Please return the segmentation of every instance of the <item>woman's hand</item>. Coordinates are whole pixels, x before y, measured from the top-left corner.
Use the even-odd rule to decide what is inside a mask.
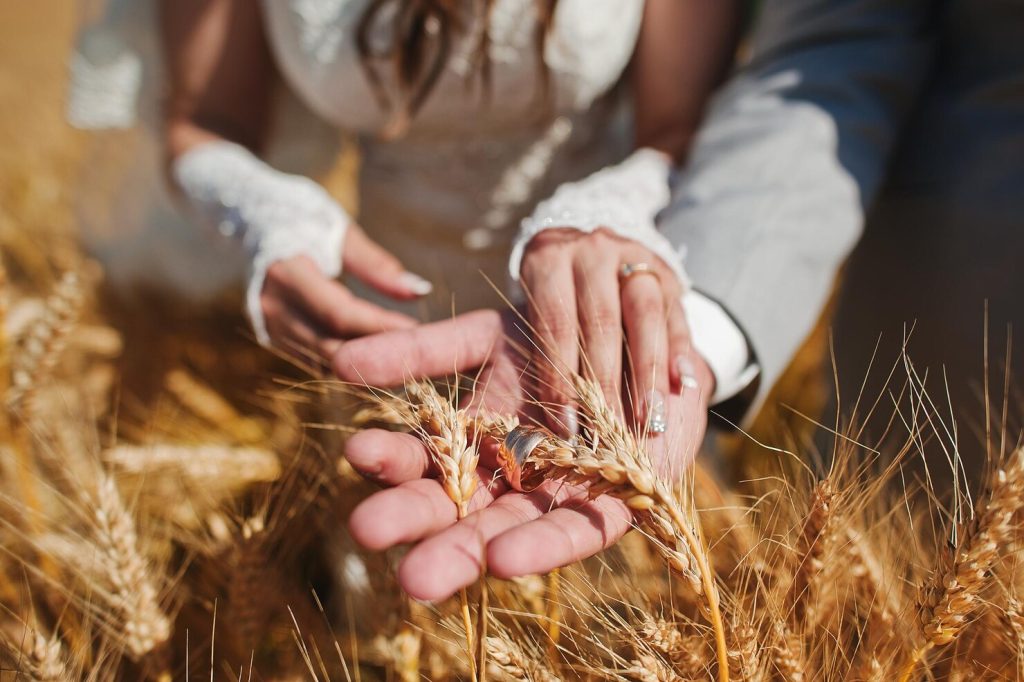
[[[416,322],[411,316],[388,310],[359,298],[337,281],[324,275],[309,256],[300,255],[278,261],[268,268],[260,299],[266,327],[274,345],[291,352],[308,353],[329,360],[344,339],[415,326]],[[411,300],[430,292],[432,284],[417,275],[406,271],[398,259],[368,238],[358,226],[350,225],[346,231],[342,256],[343,271],[396,300]]]
[[[536,336],[535,364],[538,377],[537,396],[545,404],[560,406],[551,417],[553,427],[564,432],[575,432],[576,420],[569,377],[576,372],[599,382],[610,405],[629,407],[631,418],[654,435],[665,430],[667,397],[695,375],[691,353],[689,333],[682,305],[683,288],[676,275],[658,256],[641,244],[603,229],[588,233],[569,228],[544,229],[529,241],[519,273],[528,300],[529,320]],[[640,266],[640,270],[627,275],[623,266]]]
[[[495,447],[481,447],[477,489],[470,501],[468,516],[458,521],[456,507],[443,489],[424,443],[414,435],[369,429],[352,437],[346,445],[346,457],[359,472],[388,487],[360,503],[349,518],[352,536],[368,549],[381,550],[405,543],[415,544],[401,561],[397,577],[405,590],[418,599],[439,600],[476,581],[484,569],[501,578],[543,573],[590,556],[615,543],[632,525],[632,514],[622,501],[605,494],[591,499],[586,488],[550,480],[528,494],[512,491],[499,475]],[[537,416],[530,390],[531,358],[521,356],[524,343],[516,315],[484,309],[439,322],[353,341],[340,348],[333,361],[334,372],[343,380],[376,386],[397,385],[408,379],[478,371],[473,392],[463,395],[463,406],[504,414],[517,414],[527,423]],[[651,455],[663,476],[677,477],[690,466],[704,435],[711,374],[700,358],[691,353],[695,385],[666,397],[667,431],[663,437],[646,441]]]

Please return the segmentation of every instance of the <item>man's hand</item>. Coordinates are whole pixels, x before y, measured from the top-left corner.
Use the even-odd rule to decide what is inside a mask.
[[[403,588],[416,599],[439,600],[478,580],[483,566],[500,578],[545,572],[590,556],[616,542],[631,526],[631,514],[622,502],[607,495],[590,500],[585,488],[552,481],[527,494],[512,491],[495,473],[498,469],[493,446],[483,448],[477,473],[480,480],[467,517],[457,522],[456,508],[436,479],[428,451],[416,436],[371,429],[351,437],[345,455],[356,469],[392,488],[374,494],[355,509],[348,523],[354,539],[370,549],[381,550],[403,543],[417,543],[401,562],[398,577]],[[526,421],[540,416],[528,393],[532,384],[529,352],[514,315],[479,310],[447,321],[366,337],[346,343],[334,356],[333,369],[342,380],[375,386],[397,385],[408,379],[477,371],[476,390],[462,400],[463,405],[495,412],[517,414]],[[647,442],[652,455],[666,475],[678,475],[692,462],[706,427],[706,402],[713,388],[711,375],[703,361],[693,355],[695,382],[667,398],[668,432]]]

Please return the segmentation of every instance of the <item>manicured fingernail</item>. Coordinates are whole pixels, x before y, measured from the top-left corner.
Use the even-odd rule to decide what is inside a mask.
[[[433,286],[431,282],[420,276],[410,272],[404,272],[399,277],[399,282],[412,293],[421,296],[431,293]]]
[[[665,402],[663,394],[657,390],[652,390],[649,394],[646,402],[647,430],[652,433],[659,434],[664,433],[667,429],[667,423],[665,411]]]
[[[688,389],[696,389],[700,387],[696,375],[696,368],[691,359],[686,356],[679,356],[676,360],[676,368],[679,374],[681,387],[680,395]]]
[[[567,436],[572,438],[578,435],[579,429],[578,413],[575,407],[569,405],[561,407],[561,424]]]

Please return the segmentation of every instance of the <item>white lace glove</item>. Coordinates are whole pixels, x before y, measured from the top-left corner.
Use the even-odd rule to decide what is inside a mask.
[[[655,217],[670,201],[669,177],[672,169],[670,158],[663,153],[649,148],[641,148],[618,165],[603,169],[579,181],[561,185],[551,197],[539,203],[532,215],[522,221],[520,231],[513,243],[509,266],[512,281],[518,282],[523,255],[531,240],[543,230],[557,228],[572,228],[588,233],[603,228],[640,243],[654,253],[670,267],[685,289],[690,285],[683,266],[683,250],[675,247],[655,226]]]
[[[558,228],[572,228],[586,233],[605,228],[620,236],[637,242],[655,254],[675,273],[683,287],[683,306],[690,328],[693,347],[704,359],[715,378],[716,389],[709,404],[718,404],[738,394],[757,377],[758,368],[743,332],[718,304],[691,288],[683,264],[685,247],[675,247],[656,227],[656,217],[669,203],[671,196],[669,180],[672,170],[670,157],[653,149],[643,147],[618,165],[603,169],[582,180],[560,186],[552,197],[540,203],[532,215],[523,221],[511,253],[509,266],[512,279],[518,283],[524,253],[531,240],[544,230]]]
[[[200,145],[179,156],[173,163],[172,174],[190,205],[210,228],[242,246],[250,260],[246,288],[246,310],[259,343],[268,347],[271,342],[265,323],[260,298],[267,270],[273,263],[299,255],[309,256],[325,276],[333,278],[341,274],[343,240],[352,219],[320,185],[306,177],[282,173],[272,168],[243,147],[226,141],[216,141]]]

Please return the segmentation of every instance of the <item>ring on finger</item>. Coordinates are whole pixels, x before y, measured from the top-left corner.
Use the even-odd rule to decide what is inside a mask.
[[[649,263],[643,262],[635,263],[624,263],[620,265],[618,274],[621,281],[627,280],[635,275],[644,274],[652,275],[658,278],[658,273]]]
[[[520,492],[529,492],[530,486],[524,486],[522,480],[523,466],[534,450],[549,436],[548,432],[541,428],[522,425],[518,425],[509,431],[499,446],[497,459],[509,485],[514,489]]]

